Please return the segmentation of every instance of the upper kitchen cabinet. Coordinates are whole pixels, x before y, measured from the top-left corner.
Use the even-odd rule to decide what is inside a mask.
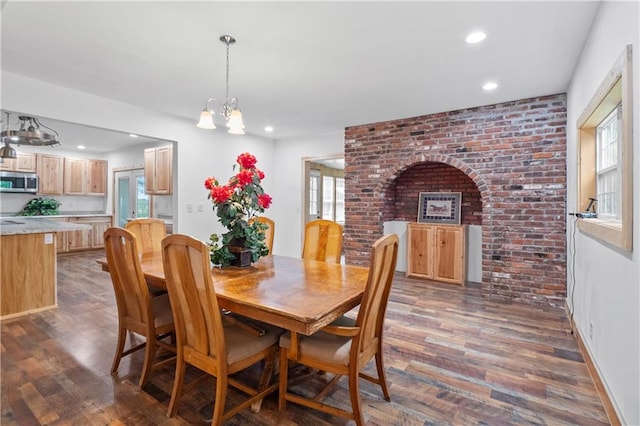
[[[23,172],[36,173],[36,154],[30,153],[19,152],[16,159],[11,159],[5,158],[4,162],[0,163],[0,170]]]
[[[64,158],[64,195],[91,195],[102,196],[106,195],[107,179],[107,162],[103,160],[68,158]]]
[[[144,150],[145,180],[145,193],[155,195],[172,195],[172,180],[173,146],[161,146],[163,147],[149,148]]]
[[[107,168],[108,162],[103,160],[93,160],[87,160],[87,174],[88,178],[87,191],[87,195],[106,195],[107,191]]]
[[[37,154],[37,169],[39,180],[38,194],[45,195],[63,195],[63,168],[64,166],[63,157],[46,154]]]
[[[86,160],[73,158],[64,158],[64,195],[82,195],[86,194]]]

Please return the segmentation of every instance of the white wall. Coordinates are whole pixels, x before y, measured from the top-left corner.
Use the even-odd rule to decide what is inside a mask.
[[[317,158],[344,154],[344,133],[342,129],[337,131],[300,139],[279,140],[275,145],[274,158],[274,180],[273,205],[265,215],[276,218],[276,231],[274,237],[274,254],[295,257],[300,257],[302,249],[302,234],[303,158],[313,157]]]
[[[634,193],[633,209],[634,213],[633,252],[629,254],[619,251],[577,231],[575,235],[575,249],[572,242],[573,218],[567,222],[568,268],[568,305],[573,307],[574,320],[618,414],[623,424],[640,425],[640,255],[640,240],[639,236],[640,209],[638,185],[640,172],[640,79],[639,68],[640,34],[639,2],[616,2],[604,1],[601,6],[573,77],[568,92],[568,124],[567,128],[568,160],[568,211],[578,211],[577,188],[576,151],[577,136],[576,121],[627,44],[633,44],[633,141]],[[571,273],[572,265],[575,271],[575,286]],[[575,251],[575,265],[571,263]],[[590,323],[593,328],[590,338]]]
[[[37,116],[44,117],[157,138],[176,142],[175,163],[175,185],[176,201],[173,214],[174,231],[191,235],[206,241],[212,232],[222,231],[212,210],[203,185],[205,179],[211,175],[226,180],[232,173],[232,167],[238,154],[247,151],[258,157],[258,167],[265,171],[264,187],[267,192],[273,192],[274,148],[275,143],[271,140],[250,135],[240,137],[226,134],[222,129],[208,131],[196,128],[194,124],[201,107],[194,104],[194,120],[176,117],[33,79],[2,70],[1,105],[3,109],[27,112]],[[193,213],[186,213],[187,203],[194,206]],[[198,212],[198,203],[203,204],[203,212]],[[274,216],[277,222],[285,223],[282,218]],[[251,116],[247,112],[247,123]],[[277,202],[288,199],[284,197]],[[292,228],[292,232],[300,232]]]

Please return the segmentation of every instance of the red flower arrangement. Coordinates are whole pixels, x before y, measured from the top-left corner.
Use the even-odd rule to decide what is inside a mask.
[[[256,221],[250,223],[251,219],[269,208],[272,202],[272,197],[263,191],[261,183],[265,176],[264,172],[256,168],[257,158],[249,153],[242,153],[237,158],[238,172],[230,178],[226,184],[221,185],[215,177],[210,177],[205,180],[204,185],[209,192],[208,197],[212,202],[220,223],[230,231],[219,236],[215,234],[211,235],[209,244],[212,262],[218,265],[229,266],[236,255],[228,249],[232,245],[240,244],[251,252],[251,261],[255,262],[261,257],[268,254],[268,249],[264,240],[264,229],[266,225]],[[235,171],[236,164],[232,167]]]

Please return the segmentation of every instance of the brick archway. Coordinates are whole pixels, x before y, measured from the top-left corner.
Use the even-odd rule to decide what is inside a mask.
[[[367,265],[370,246],[382,232],[386,190],[400,172],[413,164],[425,162],[444,163],[459,170],[476,184],[482,198],[482,245],[483,293],[490,294],[497,300],[511,300],[533,304],[562,306],[566,292],[566,243],[565,239],[566,189],[566,96],[561,94],[462,110],[345,128],[345,155],[346,203],[345,250],[347,263]]]

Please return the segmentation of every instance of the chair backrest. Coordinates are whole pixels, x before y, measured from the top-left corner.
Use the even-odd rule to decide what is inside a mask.
[[[125,224],[125,228],[136,235],[138,253],[160,252],[162,248],[162,241],[166,236],[165,222],[159,219],[147,218],[142,219],[135,219],[130,221]]]
[[[383,324],[392,283],[396,267],[399,239],[396,234],[389,234],[378,239],[372,246],[370,265],[367,283],[356,321],[356,326],[361,328],[359,343],[359,353],[367,352],[368,348],[377,346],[378,342],[382,337]]]
[[[340,263],[342,251],[343,227],[336,222],[322,219],[312,221],[308,222],[305,226],[304,242],[303,247],[302,258],[323,261],[330,263]]]
[[[107,262],[113,285],[120,319],[139,327],[153,327],[150,320],[152,317],[149,292],[140,264],[139,257],[136,246],[136,237],[132,233],[125,229],[117,227],[110,227],[104,233],[104,240]]]
[[[263,216],[256,216],[250,220],[250,223],[254,221],[260,222],[266,225],[268,227],[264,231],[265,238],[265,242],[269,250],[269,254],[272,254],[273,244],[275,229],[275,222],[271,219],[267,217]]]
[[[191,359],[191,363],[209,372],[214,371],[218,374],[226,374],[226,347],[221,316],[213,284],[208,246],[203,242],[186,235],[175,234],[164,238],[162,250],[165,278],[173,315],[178,351],[184,353],[184,359]]]

